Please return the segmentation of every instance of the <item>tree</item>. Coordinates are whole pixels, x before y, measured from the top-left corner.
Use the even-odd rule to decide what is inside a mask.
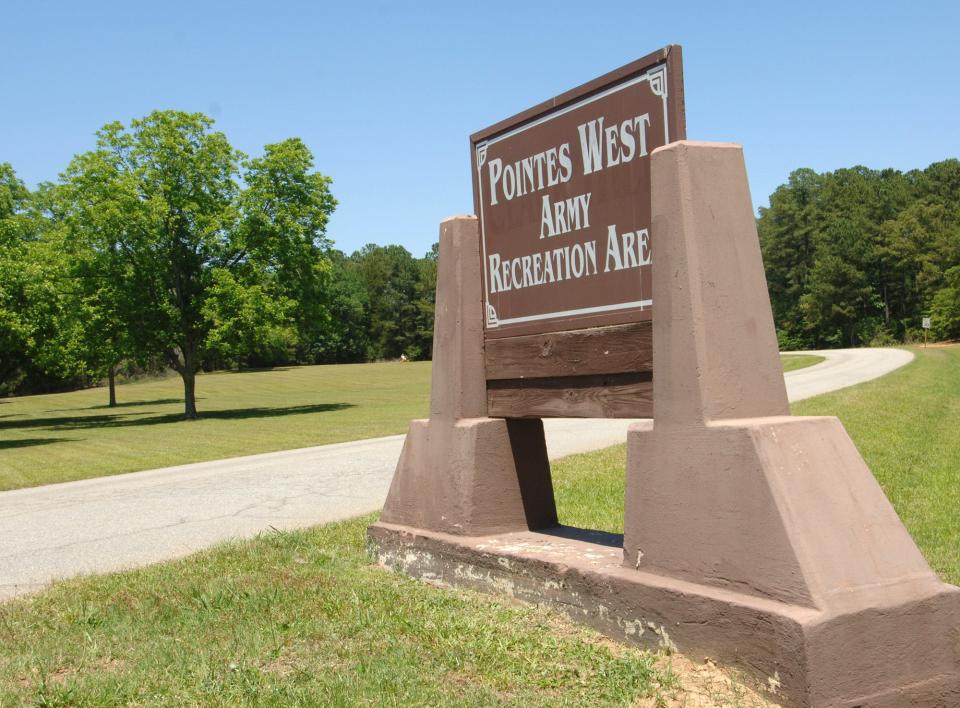
[[[42,274],[42,281],[35,283],[29,301],[34,328],[32,355],[34,361],[46,371],[62,378],[89,381],[108,380],[109,406],[117,406],[115,376],[122,361],[143,361],[145,354],[137,351],[125,325],[123,310],[129,308],[123,297],[130,292],[122,286],[126,277],[121,260],[115,254],[115,242],[105,239],[113,247],[97,248],[97,238],[82,238],[117,231],[119,214],[106,214],[114,223],[96,219],[94,210],[73,208],[70,191],[62,186],[43,183],[34,194],[33,203],[37,236],[30,264]]]
[[[429,358],[432,341],[432,304],[435,287],[435,264],[424,264],[416,259],[403,247],[397,245],[381,246],[369,244],[350,257],[350,267],[354,267],[365,287],[368,305],[369,337],[367,359],[398,358],[402,353],[412,359]]]
[[[370,329],[369,302],[366,284],[354,262],[339,251],[333,249],[330,253],[331,268],[325,289],[326,307],[330,315],[329,325],[313,333],[305,342],[304,358],[312,363],[349,363],[365,361],[370,343],[369,333]]]
[[[300,139],[290,139],[283,142],[266,146],[263,157],[251,159],[245,163],[244,181],[246,186],[239,199],[241,218],[237,242],[245,253],[245,264],[239,271],[251,285],[269,281],[277,297],[284,299],[291,305],[288,313],[293,325],[291,342],[308,342],[331,324],[326,292],[331,266],[328,254],[332,246],[325,235],[328,218],[337,205],[329,189],[331,178],[312,172],[312,155]]]
[[[29,191],[17,177],[11,165],[0,162],[0,391],[13,387],[17,384],[22,368],[27,360],[27,351],[30,328],[24,316],[26,310],[27,270],[28,230],[26,213],[30,197]]]
[[[934,336],[940,339],[960,339],[960,265],[952,267],[945,273],[946,286],[937,291],[933,298],[930,309],[931,323]]]
[[[761,215],[758,221],[758,230],[765,263],[769,294],[779,334],[788,348],[801,349],[812,343],[802,325],[803,320],[799,308],[799,300],[805,291],[809,274],[813,267],[818,218],[816,201],[821,179],[812,169],[799,169],[790,174],[788,183],[779,187],[770,198],[770,208],[760,208]]]
[[[250,160],[231,147],[224,134],[212,130],[213,121],[202,114],[160,110],[130,124],[111,123],[98,132],[97,149],[75,158],[62,179],[68,209],[69,237],[79,252],[85,250],[111,274],[110,289],[99,292],[111,304],[110,315],[140,351],[161,355],[183,380],[185,416],[196,419],[195,376],[208,352],[230,353],[246,347],[273,346],[290,341],[287,333],[320,311],[318,292],[326,266],[324,229],[336,203],[329,191],[329,179],[312,171],[312,155],[301,141],[294,139],[266,146],[264,157]]]

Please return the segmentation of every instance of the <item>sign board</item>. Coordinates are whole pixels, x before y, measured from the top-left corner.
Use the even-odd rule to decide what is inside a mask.
[[[931,327],[931,318],[929,317],[924,317],[922,320],[922,328],[925,329],[930,329]]]
[[[486,338],[494,338],[572,330],[650,320],[652,307],[651,268],[655,255],[650,208],[650,154],[655,148],[685,137],[681,52],[679,46],[670,46],[471,136],[474,200],[481,230]]]

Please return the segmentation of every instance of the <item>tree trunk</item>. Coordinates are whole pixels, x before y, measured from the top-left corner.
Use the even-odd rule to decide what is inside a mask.
[[[116,388],[115,378],[116,374],[114,366],[110,366],[108,370],[109,407],[112,408],[117,407]]]
[[[181,374],[184,386],[185,418],[192,420],[198,418],[195,397],[195,372],[192,366],[185,367]]]

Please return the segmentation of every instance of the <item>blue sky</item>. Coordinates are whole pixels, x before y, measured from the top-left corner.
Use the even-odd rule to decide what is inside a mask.
[[[301,136],[315,154],[317,169],[333,178],[333,192],[341,203],[328,228],[337,248],[350,252],[369,242],[402,244],[417,256],[429,250],[442,217],[472,211],[468,141],[469,134],[672,42],[683,45],[688,138],[743,143],[755,206],[766,205],[769,194],[798,166],[827,170],[858,164],[909,169],[960,154],[960,4],[953,2],[655,3],[521,2],[454,3],[276,2],[58,2],[0,0],[0,162],[10,162],[28,185],[55,178],[74,154],[93,148],[95,131],[107,121],[127,121],[162,107],[210,114],[236,147],[255,156],[265,143]]]

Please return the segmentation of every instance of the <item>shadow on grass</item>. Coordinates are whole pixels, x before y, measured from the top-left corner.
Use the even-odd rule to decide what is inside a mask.
[[[119,403],[113,408],[119,408],[143,406],[153,405],[176,404],[176,403],[183,404],[183,397],[178,398],[166,398],[147,400],[132,401]],[[105,409],[109,411],[110,407],[107,403],[101,405],[89,406],[81,408],[67,409],[65,410],[98,410]],[[204,399],[203,398],[198,396],[195,400],[199,401]]]
[[[296,368],[301,368],[303,367],[287,366],[278,366],[274,367],[269,367],[247,368],[235,370],[218,371],[212,373],[223,374],[239,374],[254,373],[277,372],[283,372],[292,370]]]
[[[26,438],[17,440],[4,440],[0,441],[0,450],[13,449],[51,444],[59,442],[68,441],[68,438]]]
[[[67,430],[146,426],[182,422],[186,419],[182,413],[174,413],[152,416],[134,413],[118,413],[103,415],[46,417],[0,423],[0,430],[24,429]],[[237,420],[255,418],[270,418],[284,416],[329,412],[351,408],[355,404],[343,403],[326,403],[320,404],[279,407],[260,407],[206,411],[200,410],[200,420]]]

